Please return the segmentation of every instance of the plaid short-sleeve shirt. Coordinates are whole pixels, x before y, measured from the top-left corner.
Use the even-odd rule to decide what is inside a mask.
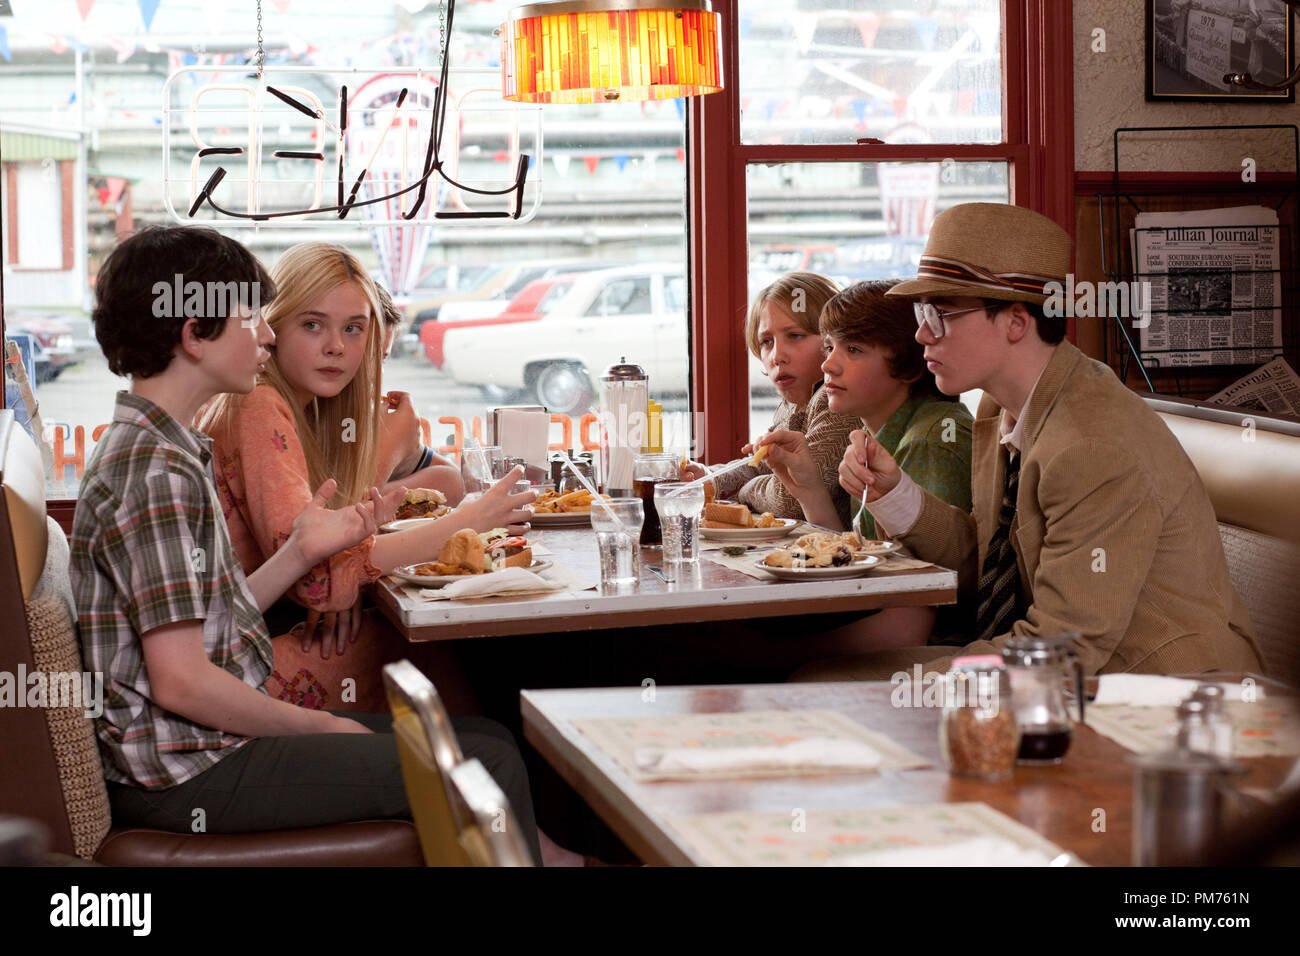
[[[104,673],[105,707],[95,724],[107,780],[155,790],[176,786],[209,768],[248,739],[193,723],[156,705],[152,695],[141,643],[150,630],[178,622],[201,621],[205,653],[212,662],[259,691],[271,672],[272,650],[264,622],[232,547],[212,481],[210,439],[183,425],[149,399],[119,391],[112,424],[102,436],[82,482],[70,541],[72,582],[78,612],[83,658],[87,669]]]

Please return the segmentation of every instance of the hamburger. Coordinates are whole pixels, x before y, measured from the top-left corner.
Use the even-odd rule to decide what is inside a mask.
[[[403,520],[415,518],[435,518],[443,516],[452,510],[447,504],[447,499],[443,493],[435,489],[408,489],[402,502],[396,510],[395,520]]]
[[[498,528],[478,535],[483,546],[489,570],[500,570],[507,567],[530,567],[532,563],[532,552],[524,536],[510,536],[506,528]]]

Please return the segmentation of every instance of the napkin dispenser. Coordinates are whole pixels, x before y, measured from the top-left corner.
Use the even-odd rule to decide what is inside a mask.
[[[488,417],[488,444],[501,446],[504,458],[523,458],[527,463],[527,476],[530,481],[544,481],[549,475],[548,448],[549,443],[550,415],[543,405],[522,405],[491,408]]]

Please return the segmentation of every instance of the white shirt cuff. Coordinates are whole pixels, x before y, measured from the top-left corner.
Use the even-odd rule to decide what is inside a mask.
[[[880,498],[866,506],[875,520],[879,530],[889,537],[893,537],[907,533],[917,521],[921,510],[923,498],[920,487],[904,471],[899,484],[893,489]]]

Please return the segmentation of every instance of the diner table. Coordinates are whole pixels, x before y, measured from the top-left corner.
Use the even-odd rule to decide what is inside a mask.
[[[535,634],[871,610],[885,607],[948,605],[956,601],[957,573],[938,567],[885,572],[875,571],[853,578],[783,582],[760,580],[701,557],[697,571],[670,585],[648,569],[648,565],[662,565],[662,550],[642,547],[640,579],[634,589],[574,591],[450,601],[424,601],[411,598],[396,579],[383,576],[370,591],[382,614],[412,643],[510,635]],[[599,582],[599,563],[595,533],[588,528],[546,529],[540,536],[549,560],[592,582]]]
[[[894,706],[890,682],[856,682],[682,687],[660,687],[648,695],[642,687],[523,691],[521,701],[526,738],[644,863],[660,865],[703,865],[703,853],[669,822],[679,815],[750,811],[790,815],[796,807],[804,812],[972,802],[985,803],[1091,865],[1124,866],[1131,864],[1133,771],[1125,748],[1085,726],[1075,725],[1071,745],[1062,763],[1055,766],[1017,766],[1011,778],[993,782],[948,775],[941,758],[938,733],[941,709],[933,706]],[[700,780],[644,781],[636,778],[574,724],[589,718],[634,718],[678,714],[767,712],[788,710],[835,710],[932,762],[930,768]],[[1262,757],[1242,761],[1250,770],[1239,786],[1267,791],[1279,785],[1294,764],[1294,758]]]

